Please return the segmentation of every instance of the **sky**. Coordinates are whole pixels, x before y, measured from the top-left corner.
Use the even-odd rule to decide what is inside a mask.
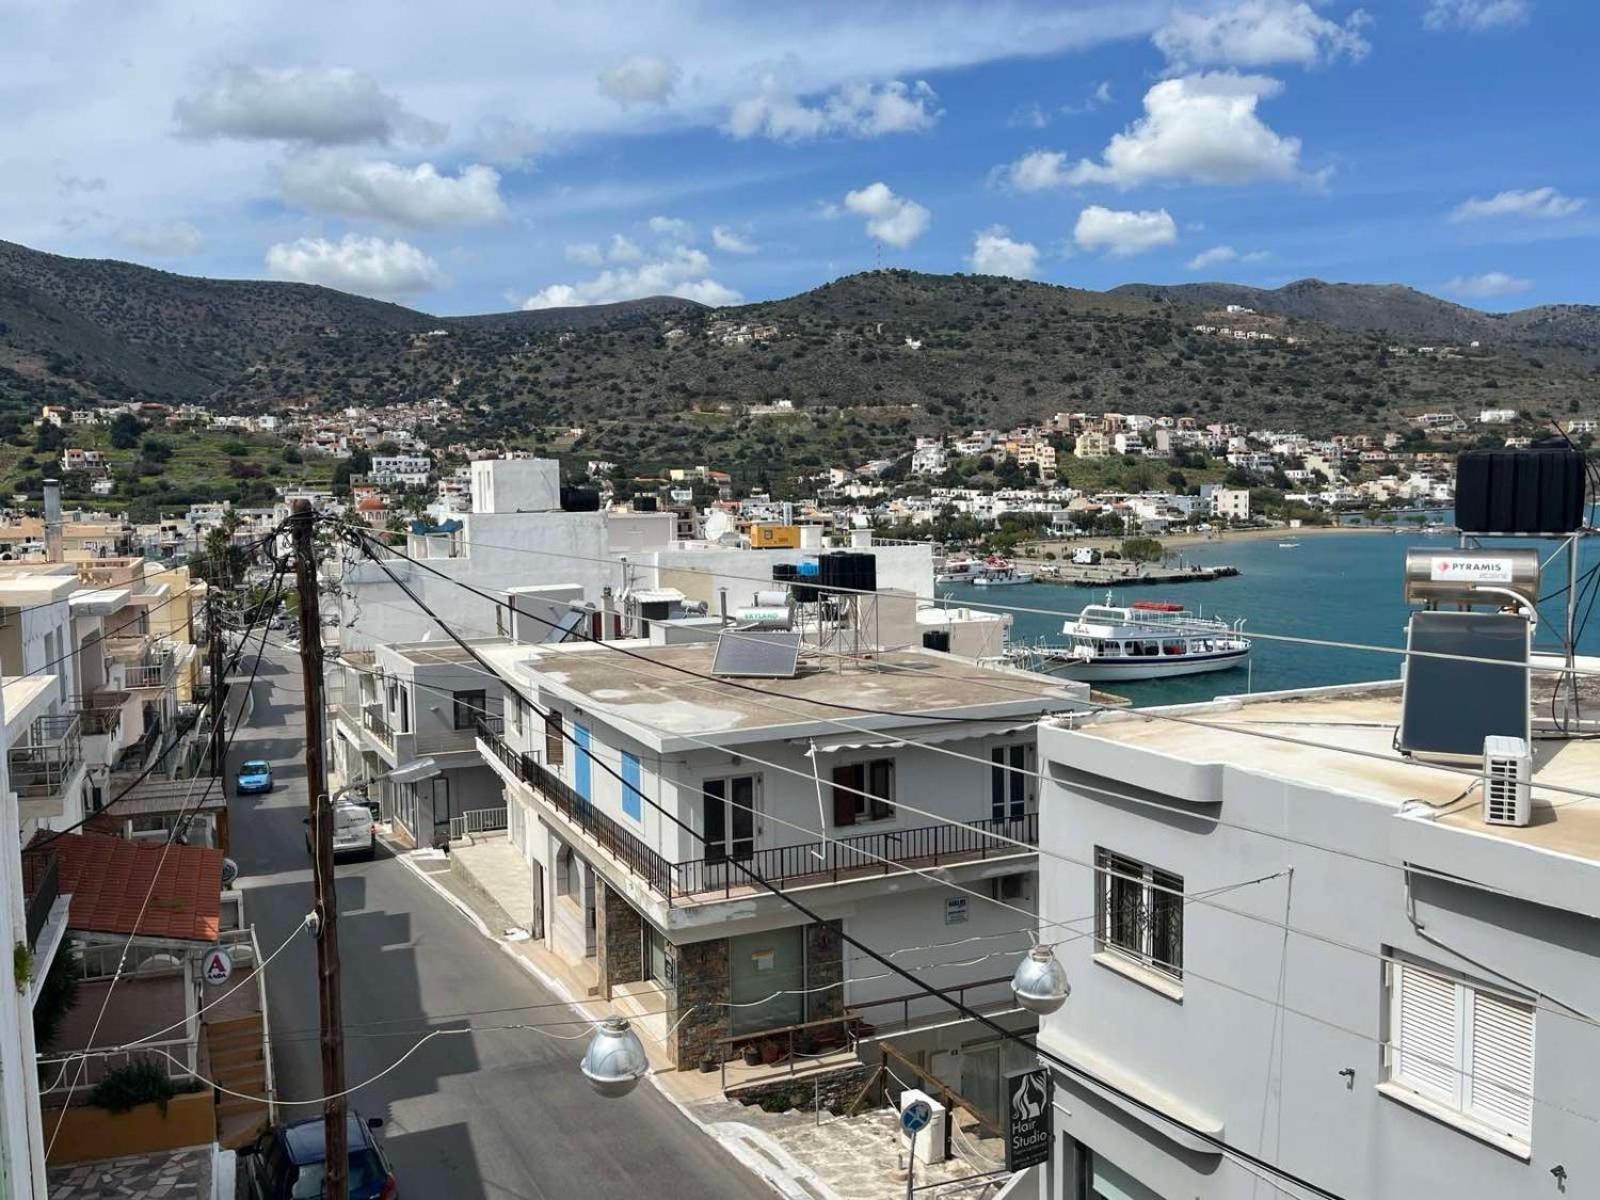
[[[61,254],[124,259],[187,274],[310,281],[447,315],[595,303],[669,292],[716,305],[786,296],[873,266],[1006,275],[1084,287],[1225,280],[1272,288],[1299,278],[1402,283],[1476,307],[1503,310],[1556,302],[1600,303],[1600,113],[1592,87],[1600,8],[1574,0],[1373,0],[1361,6],[1293,0],[1010,0],[784,4],[459,1],[426,6],[364,0],[328,3],[0,0],[0,238]]]

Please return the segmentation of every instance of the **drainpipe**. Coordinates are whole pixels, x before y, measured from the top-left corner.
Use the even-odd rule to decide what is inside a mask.
[[[60,485],[56,479],[45,479],[43,485],[44,507],[44,523],[46,556],[47,562],[56,563],[63,561],[63,530]]]

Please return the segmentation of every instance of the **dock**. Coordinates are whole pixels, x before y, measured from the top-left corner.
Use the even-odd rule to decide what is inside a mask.
[[[1098,564],[1081,564],[1032,560],[1026,562],[1026,568],[1034,573],[1037,582],[1061,585],[1100,588],[1133,585],[1149,585],[1206,582],[1240,575],[1239,568],[1227,565],[1167,565],[1152,563],[1134,563],[1118,560],[1103,561]]]

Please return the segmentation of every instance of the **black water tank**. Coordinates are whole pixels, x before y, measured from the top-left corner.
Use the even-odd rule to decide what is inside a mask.
[[[600,509],[600,494],[597,489],[568,486],[562,486],[560,490],[561,510],[569,512],[594,512]]]
[[[797,564],[780,562],[773,565],[772,576],[774,582],[787,588],[793,600],[797,603],[805,604],[814,603],[817,597],[816,587],[801,582],[802,577]]]
[[[948,653],[950,649],[950,632],[946,630],[930,630],[923,633],[922,644],[924,648]]]
[[[819,584],[825,589],[833,589],[843,597],[861,593],[875,592],[877,588],[875,554],[847,551],[837,551],[819,557]]]
[[[1456,488],[1456,523],[1462,531],[1472,533],[1499,533],[1562,534],[1578,529],[1584,521],[1585,469],[1584,455],[1561,440],[1551,440],[1530,447],[1465,451],[1458,456]]]
[[[658,509],[657,497],[653,495],[636,495],[632,501],[635,512],[646,513],[644,512],[655,513]]]

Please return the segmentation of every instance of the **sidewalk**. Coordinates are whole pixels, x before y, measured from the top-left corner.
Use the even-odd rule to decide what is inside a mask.
[[[796,1200],[899,1200],[905,1189],[904,1154],[895,1113],[885,1108],[866,1110],[852,1117],[837,1117],[808,1108],[773,1113],[723,1097],[720,1074],[673,1070],[657,1031],[665,1022],[633,1021],[653,1067],[651,1080],[680,1110],[783,1196]],[[594,996],[594,974],[567,964],[530,937],[508,909],[516,904],[497,884],[520,888],[517,872],[502,851],[484,852],[486,842],[469,847],[474,871],[458,871],[441,851],[396,851],[398,858],[530,973],[586,1017],[598,1020],[610,1014],[635,1018],[651,997],[619,993],[612,1003]],[[993,1140],[979,1142],[968,1118],[957,1125],[948,1163],[916,1166],[920,1198],[938,1197],[945,1189],[920,1190],[921,1185],[964,1180],[962,1196],[978,1200],[986,1193],[972,1177],[994,1172],[1003,1153]],[[856,1063],[853,1056],[841,1055],[838,1066]],[[488,895],[487,886],[496,886],[502,898]],[[994,1191],[1008,1178],[996,1174]]]

